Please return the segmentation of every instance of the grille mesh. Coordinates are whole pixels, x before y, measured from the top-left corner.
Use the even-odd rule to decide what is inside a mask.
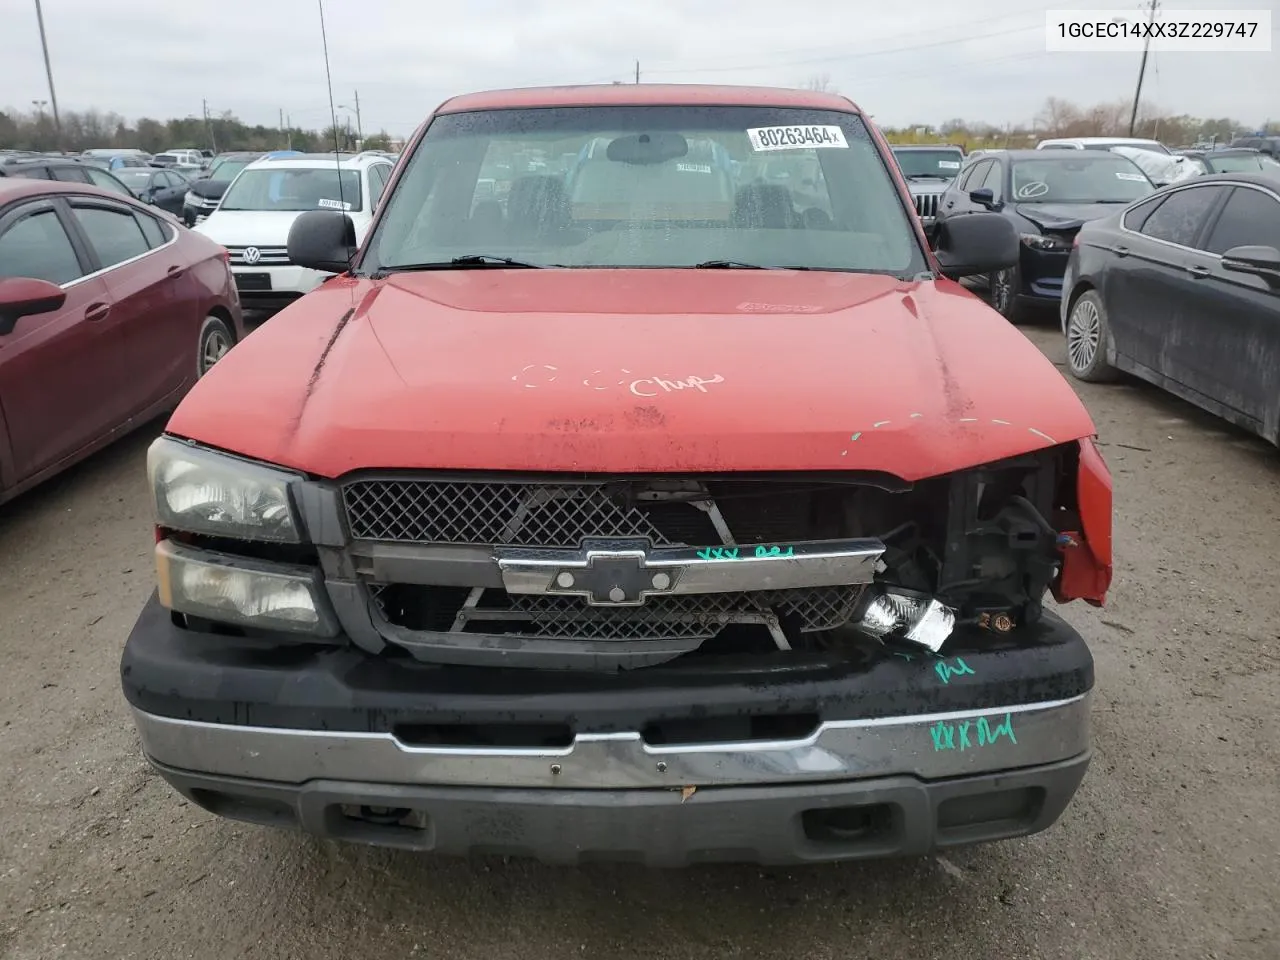
[[[647,537],[657,546],[671,543],[641,508],[616,501],[603,485],[579,484],[561,486],[523,483],[373,480],[349,483],[342,490],[352,537],[359,539],[427,543],[499,544],[529,546],[578,546],[583,537]]]
[[[480,615],[466,620],[468,632],[503,632],[534,637],[585,640],[646,640],[672,637],[710,639],[731,623],[759,622],[761,614],[772,613],[785,622],[793,617],[800,632],[828,630],[844,625],[852,618],[862,591],[856,585],[791,590],[650,597],[643,606],[623,608],[592,607],[579,598],[531,595],[509,595],[497,590],[486,591],[474,611]],[[437,609],[438,588],[404,585],[370,584],[370,592],[381,613],[392,623],[413,629],[446,627],[440,618],[431,625],[420,623],[410,610]],[[456,615],[461,606],[461,597],[454,601],[449,615]]]

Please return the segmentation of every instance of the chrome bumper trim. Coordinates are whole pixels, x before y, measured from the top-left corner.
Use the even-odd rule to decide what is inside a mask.
[[[1089,692],[1071,699],[969,711],[826,722],[805,739],[653,747],[645,744],[638,733],[582,734],[564,749],[501,749],[409,746],[389,734],[264,728],[181,720],[133,711],[146,755],[159,763],[186,771],[289,783],[326,780],[413,785],[611,789],[790,783],[908,775],[928,780],[1016,769],[1068,759],[1089,750]]]
[[[506,591],[513,594],[578,595],[593,605],[642,605],[648,596],[793,589],[870,583],[885,546],[876,539],[857,539],[773,545],[753,545],[690,548],[650,547],[643,541],[587,540],[581,550],[498,547],[494,551]]]

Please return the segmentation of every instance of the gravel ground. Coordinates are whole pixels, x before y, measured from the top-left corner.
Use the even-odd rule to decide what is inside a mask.
[[[1274,585],[1280,526],[1280,460],[1274,450],[1144,385],[1084,388],[1116,480],[1117,579],[1105,611],[1071,604],[1064,613],[1090,640],[1099,667],[1094,719],[1097,756],[1081,791],[1059,825],[1036,837],[922,859],[777,871],[745,867],[705,867],[677,873],[607,865],[568,869],[497,860],[457,861],[360,848],[216,820],[184,802],[145,766],[117,684],[119,650],[153,582],[143,463],[154,425],[0,511],[0,658],[0,779],[8,806],[0,824],[0,955],[11,958],[379,958],[750,957],[1004,960],[1280,957],[1280,638],[1280,592]],[[1048,318],[1027,333],[1059,364],[1061,341]]]

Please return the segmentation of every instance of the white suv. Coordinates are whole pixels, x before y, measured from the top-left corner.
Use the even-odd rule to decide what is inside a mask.
[[[247,309],[279,309],[316,288],[330,274],[290,264],[286,244],[293,221],[304,211],[327,208],[346,212],[355,224],[357,244],[362,242],[393,168],[392,160],[383,155],[370,152],[356,155],[312,154],[274,158],[267,156],[246,166],[228,187],[216,210],[194,228],[227,249],[243,307]]]

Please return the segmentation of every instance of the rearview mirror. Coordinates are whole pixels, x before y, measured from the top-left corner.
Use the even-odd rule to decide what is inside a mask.
[[[1002,215],[988,212],[974,212],[942,220],[936,227],[934,252],[943,275],[951,279],[1001,271],[1016,265],[1019,260],[1019,238],[1012,222]]]
[[[994,194],[992,189],[983,187],[969,192],[969,197],[972,202],[987,206],[994,204]]]
[[[289,260],[296,265],[329,273],[343,273],[350,269],[351,261],[357,251],[354,222],[345,212],[327,210],[315,210],[302,213],[294,221],[288,234],[287,247]]]
[[[0,336],[6,336],[12,332],[21,317],[51,312],[60,308],[66,300],[66,293],[55,284],[35,278],[0,278]]]
[[[1273,247],[1265,246],[1239,246],[1227,250],[1222,256],[1222,268],[1226,270],[1259,276],[1272,285],[1280,285],[1280,251]]]
[[[676,132],[666,131],[626,135],[615,138],[608,145],[606,152],[607,160],[635,165],[647,165],[660,163],[686,156],[688,152],[688,143],[684,136]]]

